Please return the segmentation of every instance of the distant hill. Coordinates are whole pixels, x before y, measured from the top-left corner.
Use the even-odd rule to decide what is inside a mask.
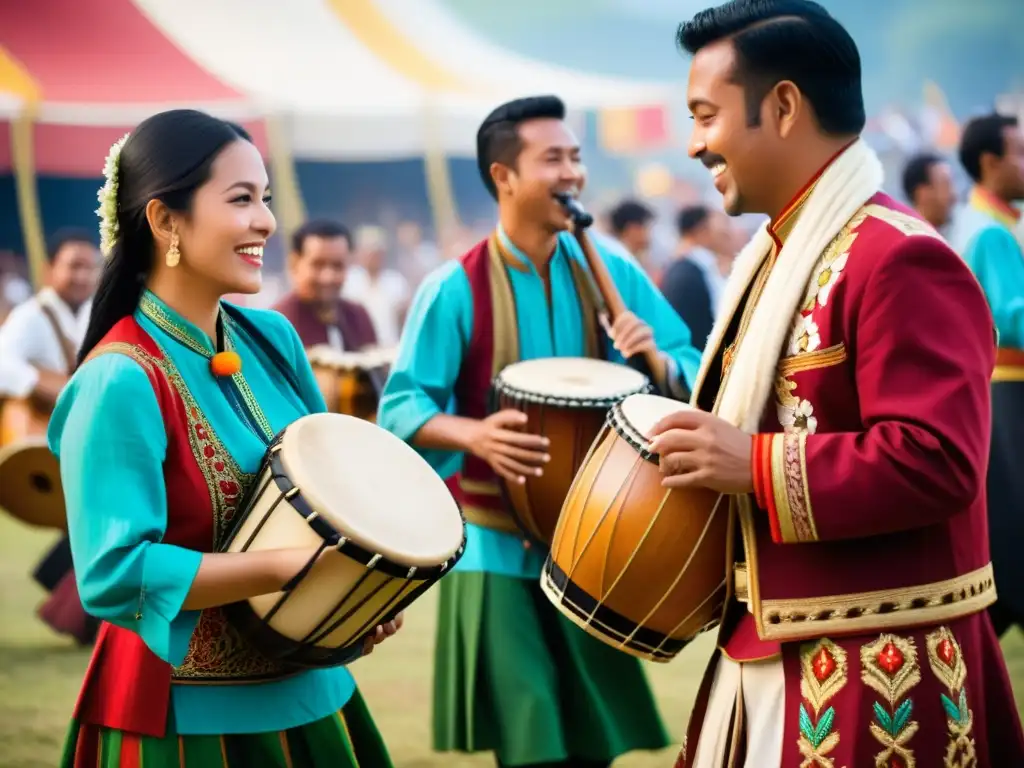
[[[1024,0],[823,0],[823,4],[847,26],[859,45],[864,63],[864,80],[869,109],[875,111],[889,103],[915,103],[921,99],[923,81],[931,79],[940,85],[958,117],[990,107],[998,94],[1024,85]],[[674,27],[706,4],[687,0],[521,0],[516,3],[484,3],[477,0],[438,0],[473,29],[494,42],[530,56],[596,72],[685,82],[687,63],[674,47]]]

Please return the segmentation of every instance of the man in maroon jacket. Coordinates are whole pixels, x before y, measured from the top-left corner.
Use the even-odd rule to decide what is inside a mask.
[[[329,220],[310,220],[293,233],[289,262],[289,271],[294,289],[272,307],[289,319],[296,329],[305,347],[328,345],[340,351],[356,351],[376,344],[376,336],[370,316],[361,305],[342,299],[340,295],[345,279],[351,247],[351,235],[344,226]]]
[[[987,529],[985,480],[991,424],[990,380],[995,358],[995,327],[982,290],[963,261],[927,222],[880,191],[883,175],[880,160],[860,137],[865,125],[860,58],[852,37],[823,7],[807,0],[738,0],[702,12],[679,28],[678,45],[692,56],[687,100],[695,121],[688,152],[707,167],[730,215],[755,212],[771,217],[737,259],[693,389],[693,410],[669,417],[652,430],[667,488],[707,487],[724,495],[734,537],[728,544],[718,645],[697,698],[679,768],[800,766],[806,768],[1024,765],[1024,740],[1007,673],[986,608],[996,600]]]

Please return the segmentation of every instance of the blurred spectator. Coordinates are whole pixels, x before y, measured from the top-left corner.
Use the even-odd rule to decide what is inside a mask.
[[[908,201],[917,212],[938,230],[943,230],[950,222],[956,199],[952,169],[949,163],[937,155],[925,152],[914,157],[906,164],[902,177],[903,190]]]
[[[718,311],[722,290],[733,261],[738,251],[736,230],[724,212],[701,205],[685,207],[676,218],[679,240],[676,260],[666,269],[661,285],[663,293],[690,329],[693,344],[699,349],[703,349]]]
[[[608,223],[611,234],[640,264],[651,275],[654,266],[650,263],[651,230],[654,214],[650,208],[635,200],[627,199],[614,207],[608,214]]]
[[[440,250],[435,244],[424,240],[422,230],[419,224],[413,221],[403,221],[396,229],[396,265],[399,271],[403,273],[411,287],[418,286],[422,279],[440,263],[441,259]]]
[[[356,258],[347,275],[342,296],[347,299],[363,305],[373,321],[378,343],[385,347],[397,346],[404,317],[411,295],[410,283],[397,269],[385,267],[387,246],[384,230],[379,227],[366,226],[359,229],[356,235]]]

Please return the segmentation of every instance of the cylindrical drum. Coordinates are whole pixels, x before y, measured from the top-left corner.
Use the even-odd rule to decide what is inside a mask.
[[[310,561],[282,592],[254,597],[225,607],[225,613],[252,645],[269,658],[304,667],[333,666],[351,660],[366,635],[404,609],[451,569],[465,549],[465,527],[460,511],[446,485],[425,460],[399,438],[370,422],[345,415],[320,413],[302,417],[283,430],[267,452],[261,471],[245,501],[224,549],[230,552],[309,547]]]
[[[329,412],[353,416],[370,421],[375,421],[381,393],[395,355],[393,349],[375,348],[356,351],[340,351],[326,345],[318,345],[309,349],[307,355],[324,398]]]
[[[550,462],[543,466],[541,476],[528,476],[523,485],[500,481],[511,511],[522,531],[537,543],[546,547],[550,544],[564,500],[587,451],[604,424],[609,408],[631,394],[647,391],[649,387],[648,377],[625,365],[589,358],[556,357],[523,361],[504,368],[494,381],[495,410],[516,409],[525,413],[528,419],[523,431],[544,436],[550,440]]]
[[[663,487],[657,456],[648,449],[652,427],[665,416],[691,406],[659,396],[642,394],[630,396],[610,410],[607,424],[593,444],[568,493],[541,578],[543,591],[562,613],[592,635],[625,652],[652,661],[669,662],[695,635],[719,620],[725,595],[728,497],[706,489],[671,489]]]

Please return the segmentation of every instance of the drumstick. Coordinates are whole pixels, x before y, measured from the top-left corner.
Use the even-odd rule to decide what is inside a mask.
[[[628,310],[611,277],[603,260],[587,235],[586,230],[594,221],[593,216],[584,210],[582,206],[576,199],[565,193],[555,193],[555,197],[573,221],[573,233],[582,250],[603,302],[605,310],[609,316],[609,324],[614,324],[616,318]],[[640,359],[636,354],[626,363],[648,376],[652,383],[658,384],[656,374],[663,371],[663,363],[657,350],[647,350]]]

